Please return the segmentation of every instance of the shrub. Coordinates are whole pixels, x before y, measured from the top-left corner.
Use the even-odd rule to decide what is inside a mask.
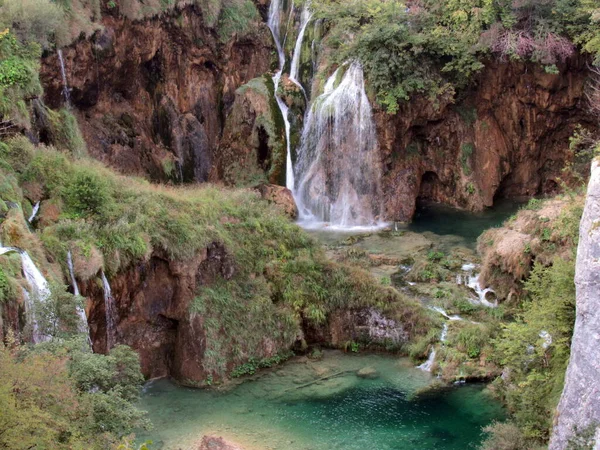
[[[504,423],[499,422],[495,422],[484,428],[484,432],[488,434],[481,446],[481,450],[528,450],[531,448],[528,442],[525,438],[519,427],[512,423],[508,422]]]
[[[44,48],[48,48],[58,39],[59,43],[64,44],[65,40],[63,33],[66,28],[64,12],[57,4],[49,0],[2,0],[0,11],[0,28],[7,28],[12,30],[19,38],[23,42],[37,42]]]

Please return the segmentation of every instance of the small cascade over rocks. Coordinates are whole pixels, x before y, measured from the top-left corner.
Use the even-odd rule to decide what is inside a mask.
[[[279,86],[285,65],[286,59],[284,47],[287,36],[287,31],[282,40],[280,26],[283,13],[283,0],[272,0],[269,9],[269,15],[267,24],[272,33],[277,49],[279,60],[279,70],[273,77],[275,99],[283,117],[286,139],[286,187],[292,191],[294,188],[294,176],[291,153],[290,128],[290,124],[288,114],[288,107],[278,93]],[[290,12],[290,19],[294,15]],[[294,6],[292,2],[292,11]]]
[[[70,277],[73,290],[73,294],[76,296],[80,296],[80,292],[76,278],[75,279],[74,268],[71,251],[69,250],[67,253],[67,263],[69,270]],[[78,305],[76,311],[80,319],[79,330],[82,333],[86,333],[88,336],[88,341],[91,342],[91,339],[89,335],[89,328],[86,313],[84,308]]]
[[[66,106],[70,108],[71,105],[70,100],[70,90],[68,84],[63,56],[62,50],[60,48],[57,52],[60,65],[63,87],[62,91]]]
[[[476,264],[469,263],[462,266],[463,273],[457,275],[457,284],[466,286],[472,290],[478,299],[478,303],[487,307],[494,308],[498,306],[498,304],[494,290],[490,288],[482,288],[479,281],[479,273],[475,272],[477,268]]]
[[[103,271],[102,270],[101,275],[103,285],[105,309],[106,331],[106,350],[107,352],[114,347],[116,340],[116,308],[110,285]]]
[[[28,219],[28,222],[31,223],[35,218],[39,210],[40,206],[40,202],[38,201],[34,206],[32,212],[32,213]]]
[[[298,181],[294,192],[299,211],[301,224],[311,227],[326,224],[338,228],[373,227],[382,226],[380,219],[383,209],[381,187],[381,164],[375,127],[371,107],[365,91],[363,70],[360,62],[355,61],[346,64],[331,75],[322,94],[314,100],[306,117],[295,172]],[[340,71],[346,69],[341,80],[337,85]]]
[[[435,345],[431,350],[427,360],[422,364],[416,367],[419,369],[427,372],[431,372],[431,370],[435,361],[436,353]],[[448,324],[444,323],[440,336],[440,342],[446,342],[448,330]]]

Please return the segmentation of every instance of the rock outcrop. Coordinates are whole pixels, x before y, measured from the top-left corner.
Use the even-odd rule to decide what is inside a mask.
[[[600,280],[600,162],[594,161],[592,169],[584,212],[580,227],[580,237],[577,254],[575,282],[576,286],[576,318],[571,347],[571,353],[564,388],[560,402],[549,446],[549,450],[561,450],[572,447],[568,444],[579,444],[578,448],[600,448],[600,371]]]
[[[214,163],[213,159],[223,131],[225,119],[234,101],[236,89],[250,80],[263,75],[270,70],[273,44],[269,28],[259,19],[243,34],[235,34],[225,43],[217,31],[207,25],[198,6],[187,6],[153,18],[137,21],[108,15],[103,17],[103,29],[90,39],[77,42],[62,50],[72,104],[91,155],[126,174],[146,176],[156,181],[192,182],[207,181]],[[41,72],[46,104],[55,109],[63,104],[60,65],[56,53],[43,58]],[[42,134],[40,138],[43,142],[47,137]]]
[[[378,112],[376,119],[384,167],[384,193],[388,219],[410,220],[418,200],[430,200],[476,211],[492,205],[496,199],[506,197],[529,197],[534,195],[555,193],[558,189],[562,169],[571,156],[569,150],[569,138],[579,123],[594,131],[597,126],[585,109],[584,90],[587,74],[584,58],[574,57],[560,68],[560,74],[547,74],[542,67],[531,63],[488,61],[474,87],[459,96],[462,100],[455,104],[448,98],[436,105],[426,98],[417,98],[406,104],[394,115]]]

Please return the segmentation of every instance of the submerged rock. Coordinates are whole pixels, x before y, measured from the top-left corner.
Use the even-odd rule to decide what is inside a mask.
[[[213,436],[204,436],[197,450],[245,450],[238,445],[231,442],[227,441],[221,437]]]
[[[369,366],[361,369],[357,371],[356,375],[360,378],[369,379],[375,379],[379,377],[379,373],[378,372],[375,368]]]

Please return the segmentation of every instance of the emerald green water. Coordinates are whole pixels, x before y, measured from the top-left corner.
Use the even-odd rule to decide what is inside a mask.
[[[476,448],[482,437],[481,428],[504,415],[501,407],[487,396],[482,385],[469,385],[419,393],[432,382],[430,375],[414,368],[406,359],[377,355],[350,355],[328,350],[322,360],[314,361],[303,358],[296,359],[276,369],[254,377],[225,392],[184,388],[165,380],[156,381],[147,386],[140,405],[148,411],[155,429],[137,436],[142,440],[154,440],[153,448],[174,449],[191,449],[205,433],[222,436],[250,449],[313,450],[334,450],[461,449]],[[375,368],[380,376],[375,379],[358,378],[356,371],[367,366]],[[340,373],[343,374],[308,385],[312,381]]]
[[[475,243],[479,235],[489,228],[498,226],[512,215],[516,213],[523,203],[510,200],[500,200],[493,207],[480,212],[472,212],[458,209],[448,206],[437,204],[423,204],[418,206],[413,221],[407,226],[409,230],[417,233],[430,232],[440,235],[452,235],[462,237],[468,243]]]

